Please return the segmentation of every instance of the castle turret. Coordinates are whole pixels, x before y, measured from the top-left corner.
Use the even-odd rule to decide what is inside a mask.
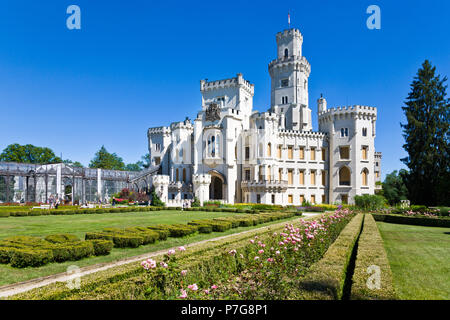
[[[321,93],[321,97],[317,100],[318,113],[326,112],[327,108],[327,102],[325,98],[324,98]]]
[[[284,116],[286,119],[286,128],[292,130],[297,130],[308,131],[312,130],[311,111],[308,105],[308,80],[310,72],[310,65],[304,56],[302,56],[302,47],[303,37],[298,29],[290,29],[278,33],[276,36],[278,58],[269,63],[269,71],[271,78],[271,111]]]

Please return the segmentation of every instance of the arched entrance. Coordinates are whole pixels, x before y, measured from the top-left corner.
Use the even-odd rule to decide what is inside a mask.
[[[223,199],[223,184],[222,180],[218,177],[216,176],[212,176],[211,180],[210,189],[210,199],[213,200],[219,200]]]
[[[209,191],[209,199],[212,200],[223,200],[225,199],[226,191],[226,182],[225,178],[222,173],[219,172],[215,170],[212,170],[208,172],[211,176],[211,181]]]

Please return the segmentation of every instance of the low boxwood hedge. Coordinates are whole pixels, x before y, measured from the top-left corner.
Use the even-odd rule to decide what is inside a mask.
[[[71,234],[53,234],[45,237],[45,240],[52,243],[57,243],[76,242],[81,240],[75,235]]]
[[[11,255],[10,262],[12,267],[22,268],[30,266],[32,267],[36,267],[47,264],[53,260],[52,251],[50,250],[42,250],[20,249],[13,249]]]
[[[97,256],[104,255],[108,255],[111,251],[114,245],[113,241],[109,240],[95,239],[93,240],[87,240],[87,241],[92,243],[94,251],[94,254]]]
[[[354,273],[353,273],[350,299],[355,300],[391,300],[396,299],[391,270],[383,242],[375,221],[372,215],[369,214],[365,216],[363,229],[359,238]],[[379,268],[380,282],[379,281],[380,288],[368,288],[367,281],[374,271],[369,269],[372,266]]]
[[[312,265],[305,276],[300,279],[299,286],[300,291],[299,296],[305,300],[340,300],[343,296],[347,270],[355,244],[361,231],[364,215],[359,213],[346,225],[339,236],[335,241],[328,249],[321,260]]]
[[[411,225],[427,226],[436,227],[442,227],[446,228],[450,227],[450,219],[446,217],[440,217],[432,218],[428,217],[412,216],[412,217],[400,215],[392,214],[373,214],[374,219],[377,221],[381,221],[391,223]]]

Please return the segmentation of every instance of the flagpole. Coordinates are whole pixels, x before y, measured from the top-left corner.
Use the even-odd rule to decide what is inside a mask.
[[[290,30],[290,11],[288,11],[288,26]]]

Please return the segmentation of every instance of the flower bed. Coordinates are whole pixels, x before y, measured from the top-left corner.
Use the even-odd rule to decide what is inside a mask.
[[[350,299],[355,300],[391,300],[396,299],[391,270],[382,239],[375,221],[372,215],[369,214],[365,216],[363,229],[359,239],[354,271],[352,279],[352,283]],[[380,278],[378,283],[371,283],[369,278],[376,271]],[[374,287],[369,287],[367,283],[369,281]]]
[[[344,229],[337,240],[332,244],[322,259],[316,263],[309,269],[307,275],[300,280],[300,298],[317,300],[315,299],[326,300],[341,299],[343,295],[347,271],[353,249],[356,243],[361,230],[364,216],[363,214],[358,214]]]

